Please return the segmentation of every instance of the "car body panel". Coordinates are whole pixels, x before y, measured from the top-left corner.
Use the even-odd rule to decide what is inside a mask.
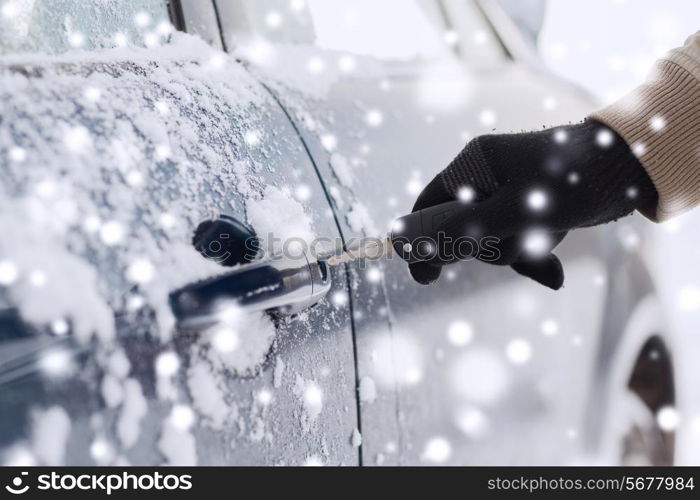
[[[0,435],[4,463],[197,464],[440,464],[569,463],[583,456],[585,440],[596,437],[595,419],[608,369],[629,311],[649,289],[639,263],[620,246],[632,233],[606,227],[572,232],[557,250],[565,265],[566,288],[553,293],[509,270],[470,261],[450,267],[436,286],[422,287],[413,282],[399,258],[334,267],[331,293],[316,306],[292,317],[249,315],[237,332],[241,341],[233,358],[215,353],[216,330],[203,335],[174,334],[167,298],[171,290],[226,270],[191,250],[191,237],[199,222],[222,213],[252,224],[264,240],[272,233],[291,235],[309,218],[314,235],[349,244],[362,236],[383,235],[394,217],[408,212],[418,192],[474,135],[528,129],[580,119],[594,104],[586,96],[515,55],[482,19],[452,19],[456,15],[484,15],[470,3],[419,0],[440,32],[455,29],[460,43],[434,60],[391,63],[353,54],[351,71],[346,53],[313,47],[302,29],[296,45],[266,46],[240,16],[246,1],[180,3],[183,28],[247,61],[248,67],[178,33],[173,44],[150,51],[135,49],[53,56],[8,56],[0,59],[0,209],[0,261],[17,264],[20,273],[10,286],[0,287],[1,407],[12,415]],[[157,368],[163,352],[176,352],[181,367],[166,377]],[[46,355],[69,351],[69,372],[52,372]],[[156,279],[140,279],[144,266],[131,266],[144,257],[152,264]],[[42,439],[53,425],[57,437],[45,440],[62,454],[47,452]],[[114,236],[114,221],[127,237],[107,244]],[[64,336],[57,320],[66,319],[72,335]],[[475,52],[483,40],[504,44]],[[266,15],[265,6],[256,4],[256,15]],[[195,424],[185,410],[195,409]]]
[[[505,269],[472,262],[451,266],[437,285],[423,287],[413,282],[400,259],[351,265],[360,390],[364,464],[473,463],[548,463],[574,460],[586,451],[580,444],[587,425],[586,410],[596,377],[594,371],[608,292],[608,255],[620,250],[617,235],[609,228],[574,231],[558,250],[567,274],[565,289],[554,293]],[[530,129],[579,119],[592,109],[594,102],[556,79],[525,64],[503,60],[483,66],[464,65],[452,57],[429,64],[388,64],[356,56],[357,69],[349,75],[333,71],[334,63],[346,54],[331,51],[280,47],[278,57],[300,67],[310,58],[322,58],[329,74],[307,77],[322,80],[322,85],[310,89],[276,77],[274,67],[253,69],[273,90],[293,118],[334,201],[345,239],[385,235],[393,218],[409,211],[419,189],[450,161],[469,138],[483,133]],[[449,339],[450,327],[470,325],[469,339]],[[362,402],[362,382],[370,379],[377,398]],[[438,94],[458,94],[446,107]],[[547,442],[548,446],[528,447],[526,442]],[[461,375],[471,375],[475,380],[460,380]]]
[[[21,320],[2,335],[3,406],[2,446],[5,463],[23,463],[28,456],[34,463],[231,464],[255,463],[299,465],[306,461],[356,465],[358,456],[349,439],[357,424],[353,351],[349,308],[325,300],[299,316],[277,319],[257,313],[246,317],[236,333],[239,344],[228,358],[210,346],[212,332],[186,336],[174,331],[167,293],[181,286],[226,270],[193,250],[191,238],[200,221],[223,213],[246,222],[251,207],[272,193],[285,203],[278,216],[270,212],[266,227],[255,227],[263,237],[276,223],[291,224],[284,209],[308,218],[316,235],[335,239],[339,233],[309,157],[281,108],[243,67],[187,35],[177,35],[171,44],[155,50],[129,49],[50,56],[6,56],[0,71],[0,124],[2,261],[17,268],[17,279],[0,289],[5,316],[18,312]],[[160,353],[176,353],[180,368],[165,376],[158,369]],[[347,293],[343,268],[333,273],[334,292]],[[311,193],[298,202],[288,186],[306,185]],[[186,418],[172,420],[174,407]],[[21,361],[26,371],[9,370]],[[55,426],[52,439],[45,432]]]

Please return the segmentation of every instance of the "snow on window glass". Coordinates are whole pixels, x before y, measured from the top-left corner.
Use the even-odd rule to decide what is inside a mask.
[[[73,49],[88,49],[114,47],[130,44],[138,46],[155,46],[172,32],[165,0],[88,0],[77,2],[69,0],[0,0],[0,53],[33,52],[58,53]]]
[[[99,52],[74,51],[58,56],[34,55],[2,56],[0,101],[5,121],[0,126],[0,157],[22,159],[5,163],[4,173],[10,181],[0,193],[0,226],[6,236],[0,244],[0,280],[26,320],[42,325],[68,318],[71,336],[84,343],[93,336],[108,342],[115,336],[112,308],[123,299],[118,290],[135,286],[155,311],[162,338],[169,337],[173,321],[166,298],[172,288],[220,271],[220,266],[201,258],[191,246],[189,233],[182,231],[210,211],[222,208],[208,195],[211,189],[207,173],[211,165],[219,165],[218,181],[243,194],[249,192],[249,172],[256,166],[242,161],[234,143],[245,144],[242,135],[249,125],[230,120],[238,108],[259,105],[262,98],[243,69],[193,37],[175,32],[170,43],[155,49],[117,48]],[[226,63],[220,67],[208,67],[213,56],[221,56]],[[153,14],[140,18],[139,25],[157,21]],[[104,264],[117,271],[108,276],[98,270]],[[51,255],[54,265],[44,265],[46,255]],[[170,264],[181,270],[175,273],[167,269]],[[42,76],[27,78],[31,70]]]

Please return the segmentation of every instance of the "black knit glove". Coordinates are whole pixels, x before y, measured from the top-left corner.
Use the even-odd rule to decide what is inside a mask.
[[[581,124],[559,127],[532,133],[485,135],[470,141],[449,166],[434,178],[417,198],[413,211],[460,198],[473,200],[460,206],[459,211],[440,225],[435,233],[424,236],[437,239],[440,232],[452,239],[468,236],[479,240],[487,236],[498,238],[497,248],[500,254],[494,259],[493,252],[479,253],[472,257],[500,265],[509,265],[517,272],[553,289],[561,288],[564,278],[561,262],[551,251],[565,236],[569,230],[606,223],[627,215],[639,208],[655,206],[657,193],[647,173],[621,137],[603,124],[594,120],[588,120]],[[428,260],[409,265],[411,274],[419,283],[428,284],[438,279],[442,266],[457,260],[455,256],[442,251]]]

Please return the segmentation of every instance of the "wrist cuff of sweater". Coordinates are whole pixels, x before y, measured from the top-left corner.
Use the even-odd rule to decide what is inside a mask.
[[[590,118],[601,121],[616,131],[627,143],[649,175],[659,195],[658,204],[654,207],[640,210],[647,218],[658,222],[671,218],[700,204],[700,94],[700,81],[680,65],[668,60],[660,60],[649,80],[615,103],[591,114]]]

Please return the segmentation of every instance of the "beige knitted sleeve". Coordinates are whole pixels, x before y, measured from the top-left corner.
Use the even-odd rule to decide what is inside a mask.
[[[657,222],[671,218],[700,204],[700,31],[690,37],[682,47],[674,49],[656,63],[646,82],[615,103],[591,114],[590,117],[605,123],[625,139],[647,171],[659,194],[659,201],[655,209],[646,211],[644,215]]]

